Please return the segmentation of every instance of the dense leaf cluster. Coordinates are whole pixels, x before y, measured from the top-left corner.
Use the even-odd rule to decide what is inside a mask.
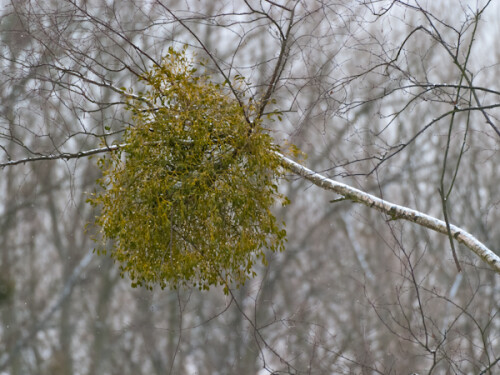
[[[110,240],[113,245],[108,251],[121,265],[122,272],[129,274],[134,286],[165,286],[193,285],[206,290],[212,285],[239,285],[254,274],[252,267],[257,258],[265,263],[264,249],[282,250],[286,232],[270,211],[277,200],[286,203],[286,199],[278,193],[276,183],[282,172],[274,152],[276,147],[258,119],[253,122],[247,120],[252,108],[250,104],[246,107],[225,92],[225,86],[213,83],[206,77],[199,77],[185,53],[171,49],[161,64],[142,77],[148,91],[140,94],[142,100],[130,100],[128,108],[133,114],[133,125],[124,134],[123,147],[99,160],[103,175],[100,181],[103,190],[93,195],[90,201],[101,209],[95,223],[100,227],[103,241]]]

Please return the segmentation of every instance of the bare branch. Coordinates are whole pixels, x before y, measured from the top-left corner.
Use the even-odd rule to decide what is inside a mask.
[[[316,185],[326,190],[331,190],[347,199],[378,210],[388,215],[394,219],[401,219],[409,221],[443,234],[447,235],[448,231],[446,223],[441,220],[415,210],[389,202],[350,186],[330,179],[309,169],[302,165],[295,162],[279,153],[276,153],[281,160],[283,166],[306,179]],[[472,235],[466,231],[454,225],[450,224],[449,229],[453,237],[459,242],[463,244],[475,253],[494,270],[500,274],[500,257]]]
[[[124,146],[123,144],[119,145],[111,145],[106,147],[93,149],[85,151],[74,153],[65,153],[45,155],[9,161],[8,162],[0,163],[0,168],[22,164],[30,162],[52,160],[65,159],[63,160],[76,159],[86,157],[97,154],[116,150]]]

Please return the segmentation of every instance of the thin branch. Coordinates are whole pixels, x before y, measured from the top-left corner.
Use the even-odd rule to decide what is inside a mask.
[[[13,160],[6,162],[0,163],[0,168],[3,168],[20,164],[24,164],[30,162],[50,160],[56,160],[61,159],[65,160],[82,158],[83,157],[87,157],[96,154],[108,152],[116,150],[125,146],[125,144],[121,144],[117,145],[111,145],[106,147],[93,149],[74,153],[64,153],[44,155],[33,157],[24,158],[24,159]]]
[[[293,26],[295,7],[290,11],[290,17],[288,26],[285,35],[280,32],[282,36],[281,48],[279,54],[273,73],[270,79],[268,87],[265,93],[261,99],[258,109],[258,113],[257,117],[261,118],[268,103],[271,97],[275,90],[277,84],[280,78],[287,61],[290,45],[289,47],[290,32]]]
[[[428,30],[424,28],[437,42],[441,44],[446,51],[450,56],[453,62],[459,70],[462,76],[470,87],[473,87],[472,81],[464,66],[459,62],[457,55],[453,54],[453,53],[448,45],[441,36],[438,30],[432,21],[428,13],[424,12],[422,8],[420,8],[427,19],[432,28],[435,32],[435,34]],[[490,117],[487,112],[483,109],[481,111],[487,123],[495,132],[500,137],[500,130],[492,121]],[[479,19],[486,8],[490,4],[490,0],[481,10],[476,13],[475,18],[475,22],[476,22],[474,31],[473,36],[474,37],[478,22]],[[483,106],[476,91],[472,88],[471,90],[476,103],[479,107]],[[471,44],[472,46],[473,41],[472,39]]]

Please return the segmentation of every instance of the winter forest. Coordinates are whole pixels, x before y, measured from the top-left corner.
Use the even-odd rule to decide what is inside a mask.
[[[500,372],[500,113],[500,3],[490,0],[121,0],[0,0],[0,375],[115,375],[158,374],[184,375],[349,374],[495,374]]]

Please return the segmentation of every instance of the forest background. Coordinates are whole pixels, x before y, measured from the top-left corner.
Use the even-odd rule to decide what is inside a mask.
[[[377,211],[319,187],[290,169],[279,182],[279,189],[292,203],[272,210],[286,224],[287,238],[284,252],[267,253],[268,266],[256,266],[257,276],[225,295],[223,288],[133,289],[111,258],[93,253],[96,209],[87,203],[101,173],[96,161],[104,145],[118,144],[125,130],[132,125],[123,87],[140,91],[139,77],[160,62],[170,47],[187,49],[195,61],[202,61],[214,82],[244,82],[238,87],[267,113],[280,112],[281,122],[274,115],[263,124],[282,149],[293,143],[308,156],[297,161],[325,177],[452,224],[470,233],[494,253],[499,247],[499,183],[500,95],[499,4],[492,1],[387,1],[270,1],[194,1],[126,0],[122,1],[20,0],[0,4],[0,374],[408,374],[412,373],[493,374],[500,369],[499,317],[500,283],[498,272],[459,241],[457,232],[441,234],[387,212]]]

